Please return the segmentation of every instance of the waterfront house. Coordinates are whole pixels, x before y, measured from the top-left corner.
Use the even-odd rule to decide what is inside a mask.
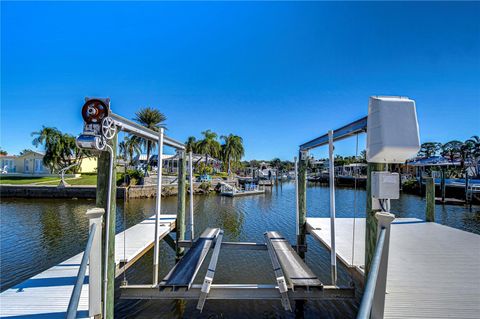
[[[163,164],[162,162],[164,172],[170,174],[176,174],[178,171],[178,154],[168,155],[170,154],[163,154],[162,156]],[[208,164],[213,168],[213,172],[216,173],[220,172],[221,170],[222,161],[213,157],[209,156],[208,159]],[[207,159],[206,156],[198,154],[192,154],[193,164],[193,168],[197,167],[201,163],[205,163]],[[133,163],[137,166],[141,166],[146,165],[147,161],[146,154],[141,154],[134,157]],[[157,167],[158,155],[155,154],[150,156],[150,158],[148,162],[150,166],[154,167],[154,169]],[[186,162],[188,166],[189,157],[187,153]]]
[[[44,153],[36,151],[28,151],[20,155],[10,155],[0,156],[0,169],[2,173],[7,174],[37,175],[46,175],[51,174],[50,169],[43,164]],[[97,157],[90,157],[88,158],[83,158],[79,168],[78,173],[91,173],[96,172],[97,162]]]

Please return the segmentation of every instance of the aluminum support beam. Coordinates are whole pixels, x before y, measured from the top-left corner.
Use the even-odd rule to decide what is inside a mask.
[[[281,298],[277,285],[265,284],[212,284],[210,292],[207,297],[207,300],[280,300]],[[150,285],[130,285],[121,287],[121,299],[157,299],[172,300],[179,299],[198,300],[200,296],[202,285],[198,284],[193,284],[189,290],[176,290],[166,289],[160,290]],[[327,300],[350,299],[354,298],[355,294],[355,288],[342,288],[331,286],[323,286],[323,289],[315,289],[310,291],[302,290],[288,291],[288,298],[291,300]]]
[[[158,132],[156,132],[141,125],[118,115],[110,112],[110,117],[114,120],[116,125],[118,126],[120,130],[157,142],[159,141],[159,136]],[[168,146],[172,147],[178,150],[185,150],[185,146],[184,144],[169,137],[164,134],[164,144]]]
[[[333,142],[338,141],[349,137],[362,132],[366,132],[367,128],[367,116],[353,122],[333,131]],[[309,150],[325,145],[329,144],[329,138],[328,134],[326,134],[300,145],[300,150],[305,151]]]

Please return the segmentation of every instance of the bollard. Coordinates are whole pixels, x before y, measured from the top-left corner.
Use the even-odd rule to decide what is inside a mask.
[[[88,209],[86,214],[89,219],[89,228],[91,229],[92,225],[96,223],[96,230],[94,235],[89,257],[89,317],[101,316],[102,310],[102,230],[103,216],[106,211],[102,208],[91,208],[93,209]]]

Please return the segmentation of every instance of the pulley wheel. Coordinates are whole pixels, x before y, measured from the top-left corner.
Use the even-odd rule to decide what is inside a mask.
[[[103,151],[106,147],[106,143],[107,145],[105,138],[101,137],[95,139],[95,148],[100,151]]]
[[[105,117],[102,121],[102,133],[105,138],[109,140],[110,140],[115,137],[116,131],[116,126],[114,120],[110,117]]]
[[[82,116],[84,120],[87,124],[100,124],[103,119],[108,116],[108,108],[104,101],[97,99],[90,99],[83,105],[82,110]]]

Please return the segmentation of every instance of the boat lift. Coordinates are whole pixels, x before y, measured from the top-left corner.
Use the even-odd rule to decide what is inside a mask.
[[[235,242],[223,242],[223,230],[216,228],[208,228],[197,238],[193,238],[193,205],[191,201],[190,206],[190,224],[191,240],[176,240],[175,246],[188,249],[178,262],[160,282],[158,278],[159,248],[158,236],[155,232],[153,271],[153,279],[151,284],[141,285],[128,284],[125,280],[121,286],[121,299],[198,299],[197,309],[202,310],[207,299],[240,300],[240,299],[251,300],[258,299],[281,300],[284,309],[291,311],[290,300],[318,300],[354,298],[354,291],[353,287],[339,287],[335,285],[324,285],[282,235],[277,232],[265,232],[265,243]],[[113,152],[108,143],[120,130],[158,143],[159,162],[158,167],[156,214],[155,225],[158,232],[161,207],[162,171],[162,159],[163,144],[173,147],[180,151],[185,151],[185,145],[166,136],[163,129],[156,132],[111,112],[109,99],[87,99],[82,109],[82,115],[85,121],[83,133],[77,139],[77,145],[82,148],[97,151]],[[221,249],[264,250],[268,252],[273,266],[276,282],[271,284],[214,284],[214,276]],[[208,269],[201,286],[193,283],[210,250],[213,250]],[[193,194],[192,169],[190,163],[190,194]],[[108,251],[108,238],[104,251]],[[187,225],[179,225],[177,219],[177,228]],[[114,168],[111,161],[110,172]],[[107,233],[109,225],[107,216]],[[104,294],[104,300],[108,297]]]

